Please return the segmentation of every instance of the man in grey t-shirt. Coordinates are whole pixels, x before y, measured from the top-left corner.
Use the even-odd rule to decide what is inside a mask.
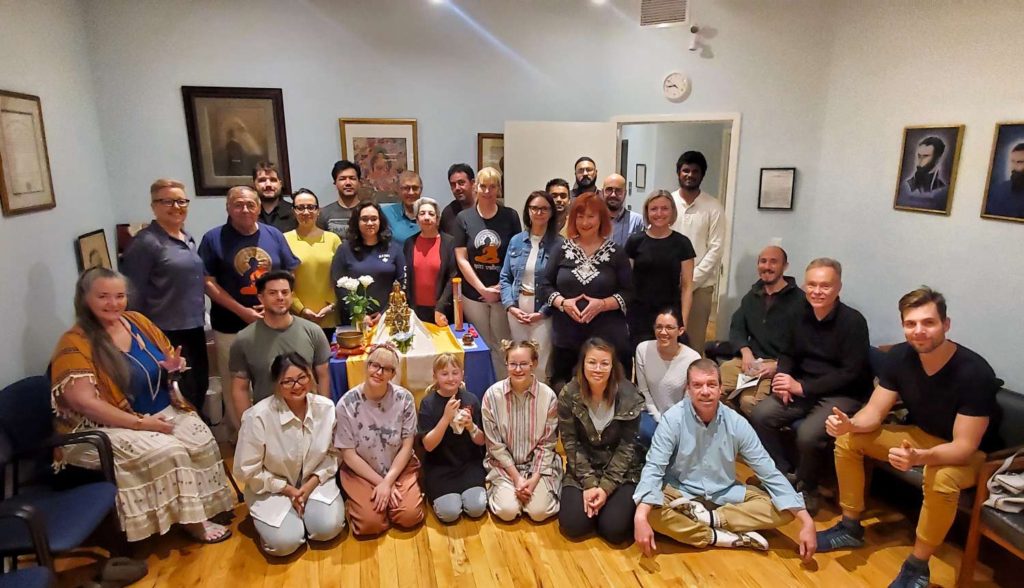
[[[347,229],[352,212],[360,200],[361,175],[359,166],[349,160],[338,160],[332,168],[332,178],[338,193],[338,199],[320,209],[319,215],[316,223],[319,228],[335,233],[344,241],[347,236]]]
[[[263,318],[250,324],[240,331],[230,349],[229,369],[233,375],[230,400],[236,408],[235,415],[240,421],[243,412],[259,401],[274,394],[276,384],[270,376],[270,366],[278,355],[291,352],[298,353],[315,367],[315,388],[321,396],[331,398],[328,366],[330,346],[322,329],[310,321],[295,316],[289,313],[293,298],[294,277],[287,271],[275,270],[261,276],[256,280],[257,296],[264,310]],[[241,422],[237,422],[233,425],[238,428]]]

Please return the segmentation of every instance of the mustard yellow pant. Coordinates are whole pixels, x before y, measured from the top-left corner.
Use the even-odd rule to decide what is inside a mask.
[[[713,510],[721,522],[720,528],[737,533],[781,527],[794,517],[789,511],[780,511],[773,506],[769,497],[764,491],[752,486],[747,486],[743,503],[722,505]],[[702,548],[711,543],[713,535],[710,527],[695,521],[678,511],[664,507],[656,507],[648,514],[648,519],[654,531],[682,543]],[[665,504],[682,496],[680,492],[667,484],[663,490]],[[704,503],[711,509],[714,505]]]
[[[749,417],[757,403],[769,396],[771,389],[771,378],[762,378],[756,386],[747,388],[741,391],[738,396],[727,401],[732,406],[738,408],[741,412]],[[734,358],[721,365],[722,390],[726,398],[736,388],[739,375],[742,371],[742,358]]]
[[[916,426],[904,425],[884,425],[877,430],[869,433],[848,434],[837,438],[835,446],[835,460],[839,486],[840,508],[860,514],[865,510],[864,496],[865,488],[864,456],[881,461],[888,461],[889,450],[900,445],[907,438],[915,448],[930,448],[947,442],[925,432]],[[923,504],[916,531],[917,538],[931,546],[941,545],[955,518],[960,491],[975,486],[978,471],[985,458],[985,454],[977,450],[967,465],[955,466],[924,466],[923,491]]]

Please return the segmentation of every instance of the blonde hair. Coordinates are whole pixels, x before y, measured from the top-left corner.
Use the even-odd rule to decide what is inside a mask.
[[[661,198],[667,199],[669,203],[671,211],[670,225],[674,225],[678,217],[678,210],[675,201],[670,192],[663,190],[656,190],[646,198],[643,207],[643,214],[642,214],[645,225],[649,225],[651,224],[648,213],[649,205],[655,200]]]
[[[477,173],[476,182],[478,185],[484,181],[493,181],[500,187],[501,185],[502,175],[500,171],[492,167],[487,167],[482,169]]]
[[[444,352],[435,357],[432,367],[432,370],[435,374],[442,369],[453,366],[457,367],[461,370],[464,370],[463,363],[456,354],[448,352]]]
[[[375,361],[384,355],[388,355],[394,360],[392,367],[397,371],[399,367],[399,356],[396,347],[389,342],[371,345],[367,352],[367,356],[366,361],[368,370],[369,361]]]
[[[181,182],[177,180],[166,178],[160,178],[151,183],[150,192],[151,198],[155,198],[161,190],[169,188],[175,188],[183,190],[185,189],[185,185]]]
[[[501,340],[501,347],[504,359],[507,360],[511,352],[517,349],[526,349],[530,351],[532,361],[537,362],[539,359],[539,346],[537,342],[532,340]]]

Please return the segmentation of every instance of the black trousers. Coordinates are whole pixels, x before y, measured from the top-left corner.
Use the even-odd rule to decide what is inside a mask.
[[[204,413],[204,404],[209,382],[209,365],[205,332],[203,326],[191,329],[179,330],[169,330],[164,332],[173,347],[181,347],[182,356],[186,359],[187,365],[191,368],[183,374],[179,386],[183,395],[197,410],[204,421],[208,422],[208,417]]]
[[[786,406],[774,395],[770,395],[755,406],[749,419],[762,443],[780,471],[785,474],[793,470],[782,442],[783,434],[780,429],[797,421],[801,421],[795,429],[799,462],[796,467],[796,475],[803,488],[809,490],[816,489],[822,473],[832,459],[832,453],[827,451],[831,440],[825,429],[825,422],[832,413],[832,408],[837,407],[848,415],[854,414],[862,405],[862,401],[846,396],[832,396],[816,398],[796,398]]]
[[[633,540],[633,521],[635,506],[632,497],[635,490],[635,484],[623,484],[613,491],[595,517],[588,519],[583,506],[583,491],[570,485],[562,488],[558,517],[560,529],[565,536],[571,539],[579,539],[595,533],[613,545]]]

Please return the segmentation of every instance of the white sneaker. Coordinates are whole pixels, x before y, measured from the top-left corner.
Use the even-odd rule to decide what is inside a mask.
[[[715,516],[714,512],[707,509],[702,503],[684,497],[680,497],[669,502],[665,507],[678,511],[694,521],[713,528],[719,528],[721,525],[721,520]]]
[[[738,548],[745,547],[760,551],[767,551],[769,547],[767,540],[760,534],[752,531],[741,533],[736,533],[721,529],[712,529],[713,539],[711,545],[719,547],[729,547]]]

